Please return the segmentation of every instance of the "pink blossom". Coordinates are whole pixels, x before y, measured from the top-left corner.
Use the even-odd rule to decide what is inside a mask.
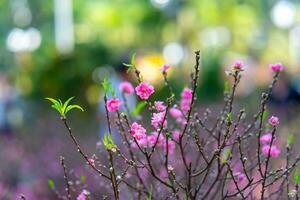
[[[187,100],[191,100],[192,98],[192,90],[189,88],[184,88],[184,89],[181,94],[181,98]]]
[[[119,89],[122,93],[131,94],[134,92],[134,89],[131,83],[126,81],[123,82],[119,84]]]
[[[166,126],[167,124],[167,122],[165,118],[166,112],[160,112],[158,113],[153,113],[151,120],[151,125],[156,128],[160,128],[162,124],[163,122],[164,124],[162,125]]]
[[[268,133],[260,137],[260,142],[264,143],[268,143],[271,142],[272,138],[272,134],[270,133]]]
[[[183,112],[187,112],[190,108],[190,106],[191,100],[187,99],[181,99],[180,103],[180,107]]]
[[[157,132],[153,132],[152,134],[147,137],[147,139],[151,147],[155,145],[158,135],[158,134]],[[161,146],[164,142],[164,137],[161,133],[158,139],[157,144],[159,146]]]
[[[165,142],[163,146],[165,153],[167,150],[168,147],[168,153],[173,154],[173,153],[175,149],[175,142],[171,140],[168,140],[168,143]]]
[[[179,140],[181,133],[180,131],[176,129],[176,130],[173,131],[172,136],[174,140],[179,141]]]
[[[109,99],[107,102],[107,108],[109,112],[112,112],[118,110],[122,103],[118,98],[111,98],[113,99]]]
[[[77,198],[77,200],[87,200],[89,195],[90,195],[90,192],[84,189],[79,195]]]
[[[274,126],[278,125],[279,123],[279,118],[274,116],[271,116],[268,121],[269,123],[270,124]]]
[[[139,84],[135,89],[137,95],[142,99],[147,100],[154,92],[154,87],[148,83],[144,82],[143,82]]]
[[[162,101],[156,101],[154,102],[155,108],[156,110],[160,112],[165,111],[166,110],[166,106],[164,106]]]
[[[270,148],[270,145],[264,145],[262,148],[262,152],[267,155],[268,155],[269,151],[270,149],[270,154],[271,157],[278,157],[280,153],[280,150],[274,145],[271,146],[271,151]]]
[[[242,62],[239,60],[235,61],[235,62],[233,66],[233,69],[237,71],[242,71],[244,66]]]
[[[94,159],[90,158],[89,157],[88,161],[90,165],[94,165],[95,161]]]
[[[282,71],[284,67],[283,66],[281,63],[277,63],[273,64],[270,64],[269,67],[272,71],[277,72],[278,71]]]
[[[184,115],[182,113],[179,109],[175,108],[171,108],[170,111],[170,115],[175,118],[181,117]]]
[[[137,140],[138,145],[142,148],[148,147],[147,146],[147,138],[145,137],[143,137],[139,140]],[[138,148],[137,144],[134,142],[131,144],[131,147],[136,148]]]
[[[246,175],[244,173],[240,172],[236,172],[234,175],[236,178],[238,182],[242,182],[246,179]]]
[[[164,64],[161,68],[160,66],[160,70],[163,71],[164,71],[168,70],[171,66],[168,64]]]
[[[130,128],[132,136],[138,140],[138,141],[146,137],[146,129],[136,122],[132,123],[132,124]]]

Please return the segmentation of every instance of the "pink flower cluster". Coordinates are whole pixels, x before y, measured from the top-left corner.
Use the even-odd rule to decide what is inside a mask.
[[[87,200],[89,195],[90,195],[90,192],[84,189],[79,195],[76,199],[77,200]]]
[[[167,121],[165,117],[166,113],[167,112],[159,112],[157,113],[153,113],[151,120],[151,124],[154,128],[158,129],[159,128],[163,125],[163,127],[166,127],[167,123]]]
[[[154,87],[148,83],[144,82],[140,83],[135,89],[136,93],[141,99],[146,100],[154,93]]]
[[[192,100],[192,90],[189,88],[184,88],[184,89],[181,94],[181,96],[180,107],[183,112],[187,112],[190,108],[190,104]]]
[[[122,102],[117,98],[111,98],[113,99],[109,99],[107,102],[107,108],[109,112],[117,111],[122,104]]]
[[[145,138],[146,136],[146,129],[141,125],[136,122],[135,122],[131,124],[130,128],[132,136],[138,141]]]
[[[270,147],[270,145],[264,145],[262,148],[262,152],[267,155],[269,154],[269,150],[270,152],[270,156],[273,157],[278,157],[280,154],[280,149],[279,149],[274,145],[271,146],[271,150]]]
[[[269,66],[271,70],[275,72],[280,71],[282,71],[284,67],[283,66],[281,63],[277,63],[273,64],[270,64]]]
[[[126,81],[125,81],[121,83],[120,82],[119,88],[120,92],[130,95],[134,92],[134,89],[131,83]]]
[[[154,104],[155,108],[158,112],[162,112],[166,110],[166,107],[162,101],[155,101]]]
[[[161,132],[160,136],[159,133],[158,132],[154,132],[147,136],[146,136],[137,141],[138,145],[143,148],[145,148],[149,146],[152,147],[155,145],[155,144],[157,140],[157,147],[163,147],[164,151],[166,152],[168,148],[168,150],[169,154],[173,154],[173,153],[175,149],[175,142],[169,139],[167,144],[165,138]],[[137,147],[136,143],[132,143],[132,145],[130,145],[134,148],[138,148]],[[159,139],[158,136],[158,134],[159,135]]]

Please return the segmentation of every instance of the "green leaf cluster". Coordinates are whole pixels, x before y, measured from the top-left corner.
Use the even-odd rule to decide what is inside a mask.
[[[127,66],[127,73],[131,71],[135,70],[136,66],[135,62],[135,58],[136,54],[134,53],[133,55],[132,53],[131,62],[130,64],[124,63],[123,64],[126,68]]]
[[[48,98],[44,98],[46,99],[53,103],[51,106],[53,108],[58,111],[61,116],[61,117],[65,117],[67,113],[71,110],[76,109],[80,109],[78,110],[84,111],[84,109],[80,106],[75,104],[73,105],[71,104],[70,106],[69,104],[74,97],[69,98],[68,100],[63,103],[60,99],[57,100],[52,98],[46,97]]]
[[[221,158],[221,162],[224,164],[226,164],[227,163],[229,158],[230,158],[231,154],[231,150],[229,149],[225,149]]]
[[[108,135],[104,135],[102,141],[106,149],[111,150],[115,149],[116,147],[116,146],[112,139],[111,133],[106,134]]]
[[[131,113],[131,114],[133,117],[137,117],[141,111],[147,104],[145,101],[142,101],[138,103]]]

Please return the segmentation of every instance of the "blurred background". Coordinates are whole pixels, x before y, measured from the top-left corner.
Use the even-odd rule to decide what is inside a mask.
[[[137,64],[145,79],[154,85],[157,92],[154,98],[165,98],[167,94],[162,83],[162,76],[158,68],[165,63],[169,63],[172,67],[169,72],[170,79],[178,96],[184,86],[188,85],[190,71],[194,64],[194,50],[200,49],[202,58],[198,96],[199,103],[203,106],[218,107],[222,100],[222,94],[226,77],[224,70],[229,69],[236,59],[242,60],[247,67],[238,92],[238,104],[242,107],[246,107],[250,114],[254,113],[259,101],[259,92],[265,90],[272,77],[268,67],[270,63],[283,62],[285,69],[272,97],[270,108],[273,114],[278,114],[286,124],[281,130],[282,134],[298,131],[295,124],[299,124],[298,107],[300,99],[300,0],[140,0],[54,0],[50,1],[30,0],[1,0],[0,5],[0,180],[0,199],[15,199],[17,194],[24,193],[31,199],[51,199],[52,192],[47,188],[47,179],[52,178],[61,182],[62,172],[59,165],[59,155],[64,155],[69,165],[76,170],[83,163],[74,150],[56,113],[51,110],[44,97],[51,97],[65,99],[71,96],[76,96],[75,102],[83,106],[87,112],[82,113],[74,112],[71,117],[73,128],[88,151],[93,153],[94,148],[104,132],[103,105],[99,83],[106,76],[116,86],[124,79],[136,84],[134,77],[126,73],[123,63],[128,63],[132,54],[137,53]],[[129,101],[134,105],[135,99]]]

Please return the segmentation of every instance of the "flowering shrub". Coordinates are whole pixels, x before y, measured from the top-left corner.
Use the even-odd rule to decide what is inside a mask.
[[[273,73],[273,79],[267,91],[262,93],[257,112],[254,116],[246,118],[245,109],[234,108],[235,92],[245,70],[242,61],[236,61],[233,65],[231,70],[226,73],[233,81],[231,88],[224,91],[224,105],[217,117],[211,117],[209,109],[202,113],[196,107],[196,96],[200,67],[200,51],[195,51],[195,64],[190,87],[184,88],[178,101],[173,93],[172,87],[169,83],[167,73],[171,65],[165,64],[160,68],[165,84],[169,91],[169,96],[166,100],[160,99],[152,99],[151,95],[156,91],[151,84],[144,82],[140,71],[136,68],[133,55],[131,63],[125,64],[129,72],[133,72],[136,76],[138,83],[135,88],[128,82],[120,83],[119,90],[123,93],[122,100],[116,98],[115,91],[106,80],[102,82],[108,130],[102,141],[107,157],[92,155],[85,152],[78,142],[66,116],[67,112],[75,108],[83,110],[79,105],[69,105],[71,99],[64,103],[55,99],[47,98],[53,103],[52,107],[58,111],[70,137],[75,145],[80,156],[85,160],[87,165],[98,175],[104,183],[110,184],[111,190],[102,191],[103,199],[228,199],[232,198],[251,199],[283,199],[294,198],[298,199],[300,174],[296,169],[299,158],[291,155],[293,144],[293,135],[288,136],[285,150],[276,142],[276,134],[279,124],[279,118],[274,116],[268,117],[267,104],[271,93],[283,68],[281,64],[270,65],[271,73]],[[87,190],[69,190],[72,186],[67,173],[67,167],[61,158],[61,163],[64,174],[66,194],[57,194],[61,199],[92,199],[92,193]],[[144,104],[138,104],[135,112],[130,111],[127,106],[126,95],[137,95]],[[144,105],[151,114],[151,120],[147,121],[143,116],[136,117]],[[113,138],[122,137],[123,143],[114,143]],[[276,160],[280,157],[286,158],[279,165]],[[117,129],[112,129],[113,125]]]

